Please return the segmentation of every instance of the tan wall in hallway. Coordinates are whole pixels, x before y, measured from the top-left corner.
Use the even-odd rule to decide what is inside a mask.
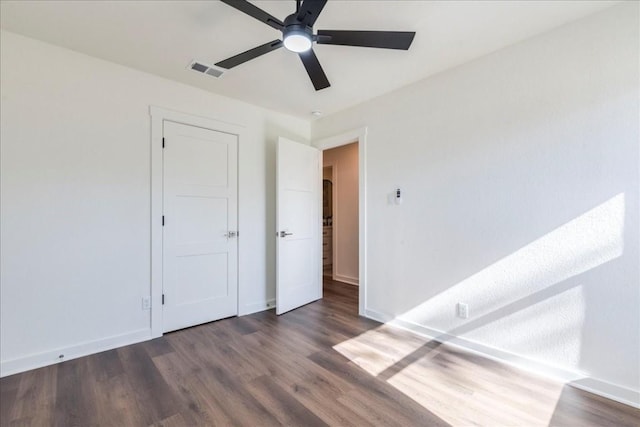
[[[333,166],[335,179],[333,183],[334,200],[333,215],[334,263],[333,267],[334,279],[354,284],[358,284],[359,272],[358,221],[358,144],[354,143],[323,151],[323,166]]]
[[[323,167],[323,179],[333,180],[332,179],[332,169],[329,167]]]

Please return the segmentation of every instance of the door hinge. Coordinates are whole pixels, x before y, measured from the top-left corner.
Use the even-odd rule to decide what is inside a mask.
[[[165,218],[163,214],[162,219],[162,226],[166,225],[165,224]]]
[[[165,296],[166,295],[162,294],[162,305],[166,304],[165,303]]]
[[[163,136],[162,141],[162,148],[165,148],[165,139]]]

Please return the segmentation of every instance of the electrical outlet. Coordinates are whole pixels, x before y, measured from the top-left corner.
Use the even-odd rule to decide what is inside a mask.
[[[458,303],[457,304],[457,316],[461,318],[465,319],[469,317],[469,309],[468,304],[460,302]]]
[[[150,297],[143,297],[142,300],[142,309],[145,310],[149,310],[151,307],[151,302]]]

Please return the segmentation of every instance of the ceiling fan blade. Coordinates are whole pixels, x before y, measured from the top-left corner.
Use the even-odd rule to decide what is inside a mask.
[[[312,49],[308,50],[309,51],[298,53],[308,74],[317,92],[318,91],[331,86],[320,64],[318,59]]]
[[[245,0],[219,0],[224,3],[256,19],[276,29],[280,30],[284,27],[284,23],[263,10],[257,7]]]
[[[320,13],[326,4],[328,0],[304,0],[298,12],[297,19],[302,22],[307,26],[312,27],[316,21]]]
[[[262,45],[249,50],[219,62],[214,65],[224,68],[229,69],[277,49],[283,47],[283,43],[280,39],[276,39]]]
[[[316,40],[318,44],[327,44],[366,47],[393,49],[408,50],[415,36],[415,32],[393,31],[353,31],[331,30],[318,30]]]

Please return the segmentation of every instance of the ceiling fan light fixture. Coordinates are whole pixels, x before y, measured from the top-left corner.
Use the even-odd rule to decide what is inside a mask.
[[[246,0],[220,0],[220,1],[257,20],[273,28],[282,32],[282,38],[271,41],[226,59],[215,64],[219,68],[227,70],[280,48],[284,47],[288,50],[297,53],[316,91],[330,87],[329,81],[312,47],[313,42],[318,44],[408,50],[416,33],[409,31],[369,31],[347,30],[319,30],[314,35],[313,28],[328,0],[296,0],[296,12],[289,15],[282,21]]]
[[[312,45],[312,40],[306,32],[300,31],[291,31],[286,34],[283,41],[285,48],[291,51],[298,53],[304,52],[310,49]]]

